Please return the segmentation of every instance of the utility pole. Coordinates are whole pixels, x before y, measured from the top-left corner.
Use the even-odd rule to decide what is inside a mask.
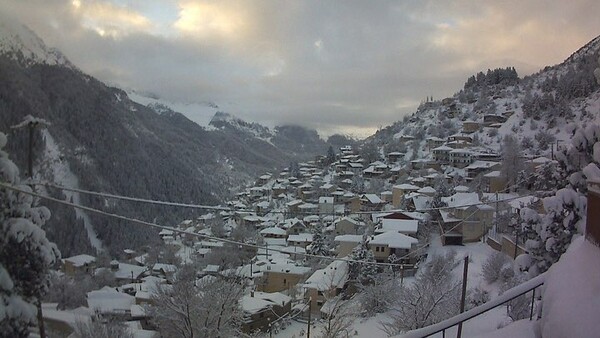
[[[308,314],[307,331],[307,338],[310,338],[310,334],[311,318],[311,313],[312,297],[309,297]]]
[[[31,180],[33,177],[33,151],[34,133],[34,129],[39,126],[49,126],[50,124],[46,121],[42,119],[27,115],[23,121],[18,124],[10,127],[13,129],[20,129],[28,126],[29,131],[28,160],[28,175]],[[38,298],[36,303],[37,311],[37,318],[40,338],[46,338],[45,328],[43,318],[42,308],[41,304],[42,302],[41,298]]]
[[[463,313],[464,311],[466,295],[467,282],[468,266],[469,260],[469,256],[466,256],[464,259],[463,281],[462,286],[462,292],[460,304],[460,313]],[[461,338],[462,330],[462,322],[458,323],[457,338]]]
[[[50,124],[46,121],[42,119],[34,117],[28,114],[23,121],[18,124],[10,127],[13,129],[20,129],[28,126],[28,137],[29,141],[28,148],[28,174],[29,178],[33,178],[33,154],[34,132],[35,128],[39,126],[49,126]]]

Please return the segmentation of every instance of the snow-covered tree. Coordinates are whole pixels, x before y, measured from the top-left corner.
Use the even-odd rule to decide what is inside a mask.
[[[378,313],[384,313],[392,306],[393,302],[397,297],[397,293],[399,289],[399,285],[397,285],[396,280],[389,278],[375,278],[372,284],[363,286],[360,288],[360,292],[356,298],[360,303],[363,315],[370,317],[375,315]]]
[[[367,241],[367,236],[364,236],[360,244],[354,248],[348,258],[352,260],[349,264],[349,279],[357,282],[363,285],[366,285],[372,283],[377,272],[377,267],[374,263],[376,262],[372,251],[368,248]]]
[[[45,233],[41,228],[50,217],[50,211],[45,207],[37,205],[37,201],[31,195],[0,187],[0,335],[10,337],[23,337],[28,335],[28,325],[35,322],[36,314],[36,304],[40,303],[42,298],[48,289],[50,280],[49,269],[61,255],[55,245],[47,240]],[[7,153],[2,150],[7,142],[6,136],[0,132],[0,182],[16,187],[24,191],[32,192],[30,187],[21,183],[19,176],[19,170],[9,158]]]
[[[354,306],[354,299],[345,300],[342,294],[326,300],[320,311],[325,314],[325,324],[322,328],[320,337],[327,338],[332,338],[339,337],[345,334],[348,335],[348,331],[354,323],[358,315],[357,306]]]
[[[175,280],[171,286],[159,286],[153,298],[153,304],[149,309],[162,336],[191,338],[196,337],[225,337],[234,336],[238,331],[242,313],[239,305],[239,301],[243,295],[243,289],[241,285],[231,278],[207,276],[197,281],[193,269],[184,266],[176,276]]]
[[[316,255],[327,256],[330,254],[329,244],[327,243],[327,239],[323,231],[323,227],[321,223],[317,223],[313,229],[313,240],[309,247],[307,247],[307,253],[312,255]]]
[[[446,256],[434,255],[429,263],[425,265],[416,277],[414,283],[399,289],[399,294],[392,306],[390,315],[391,320],[387,322],[381,322],[382,329],[389,335],[394,335],[406,331],[420,328],[434,324],[457,314],[459,310],[460,288],[460,282],[456,281],[452,274],[453,267],[457,267],[456,252],[450,252]]]
[[[524,165],[523,161],[521,157],[521,153],[520,144],[518,140],[515,136],[508,134],[504,136],[502,143],[501,160],[501,166],[500,171],[502,176],[507,178],[507,186],[511,186],[515,185],[518,176],[517,174],[524,169]]]
[[[482,266],[482,274],[485,281],[490,284],[495,282],[499,279],[502,268],[508,264],[509,260],[507,255],[501,252],[495,252],[490,254]]]
[[[73,334],[73,338],[133,338],[134,336],[128,331],[126,326],[122,323],[114,321],[110,321],[106,323],[97,320],[95,321],[77,322],[75,326],[75,330]]]
[[[327,163],[327,164],[331,164],[335,162],[336,158],[336,156],[335,152],[333,148],[334,147],[330,145],[328,149],[326,157]]]

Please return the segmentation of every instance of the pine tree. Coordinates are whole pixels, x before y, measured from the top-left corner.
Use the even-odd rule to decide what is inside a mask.
[[[325,256],[329,255],[329,248],[326,242],[325,234],[324,236],[323,232],[323,228],[322,224],[318,223],[313,230],[313,241],[307,251],[308,254],[315,255]]]
[[[14,337],[24,337],[28,335],[28,326],[36,321],[36,305],[48,290],[50,280],[49,267],[54,264],[60,255],[55,245],[47,240],[45,233],[41,228],[50,217],[50,212],[46,207],[36,206],[36,202],[32,196],[2,187],[0,187],[0,302],[2,309],[0,313],[0,335]],[[2,150],[7,142],[6,136],[0,132],[0,182],[13,186],[25,191],[32,191],[29,186],[21,184],[19,176],[19,170]]]
[[[335,162],[336,158],[336,156],[334,150],[332,146],[329,146],[327,153],[327,164],[331,164]]]
[[[354,248],[348,258],[354,261],[349,263],[349,276],[351,280],[354,280],[364,285],[372,283],[377,272],[377,267],[374,263],[376,262],[372,251],[368,247],[367,236],[363,236],[361,244]]]

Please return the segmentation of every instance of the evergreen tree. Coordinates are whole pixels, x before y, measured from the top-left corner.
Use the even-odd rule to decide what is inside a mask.
[[[46,207],[36,206],[37,202],[32,196],[6,188],[0,187],[0,335],[8,337],[28,337],[28,326],[35,322],[36,314],[35,304],[39,303],[48,289],[50,280],[49,267],[54,264],[60,255],[55,245],[47,240],[45,233],[41,228],[50,217],[50,212]],[[7,142],[6,136],[0,132],[0,182],[17,187],[25,191],[32,191],[29,186],[21,184],[19,176],[19,170],[2,150]]]
[[[335,162],[336,158],[335,152],[334,151],[333,146],[330,145],[327,152],[327,164],[331,164]]]
[[[326,241],[325,236],[323,232],[323,227],[321,223],[317,223],[313,230],[313,241],[307,251],[308,254],[315,255],[328,256],[330,252],[329,251],[329,247]]]
[[[361,244],[354,248],[348,258],[354,261],[349,263],[349,278],[358,282],[364,285],[372,283],[377,272],[377,267],[374,263],[376,262],[372,251],[368,247],[367,236],[363,236]]]

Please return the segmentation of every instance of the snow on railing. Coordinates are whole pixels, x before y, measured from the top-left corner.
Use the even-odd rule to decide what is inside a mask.
[[[508,290],[496,298],[486,303],[436,324],[419,329],[410,331],[399,336],[405,338],[414,338],[427,337],[440,332],[444,332],[448,329],[461,323],[478,316],[492,309],[503,305],[503,304],[528,292],[533,290],[545,283],[546,274],[544,273],[515,287]]]

